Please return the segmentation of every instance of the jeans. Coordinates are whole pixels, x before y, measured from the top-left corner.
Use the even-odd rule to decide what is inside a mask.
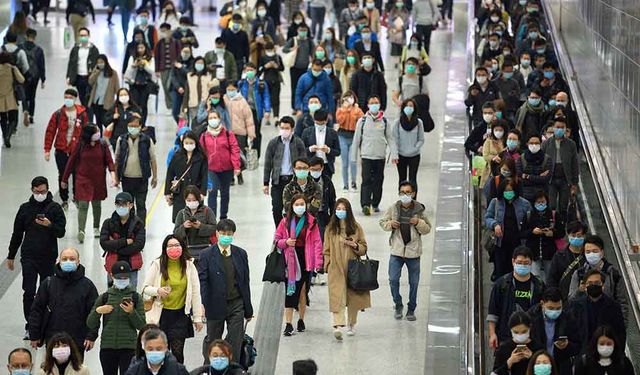
[[[60,185],[69,157],[69,154],[63,151],[59,150],[55,150],[54,155],[58,172],[58,180],[60,196],[63,202],[67,202],[69,198],[69,188],[62,188]]]
[[[412,182],[415,186],[417,193],[417,173],[420,162],[420,155],[415,156],[411,157],[405,157],[399,154],[399,161],[397,165],[398,172],[399,178],[399,184],[407,180],[407,171],[408,173],[408,180]]]
[[[209,179],[212,183],[212,188],[208,196],[208,205],[215,215],[221,219],[227,218],[230,198],[230,186],[234,176],[234,170],[228,170],[230,171],[214,172],[209,170]],[[220,206],[220,216],[217,215],[217,204],[218,190],[220,190],[221,199]]]
[[[226,317],[220,320],[208,319],[206,323],[207,335],[203,341],[202,353],[204,358],[205,364],[209,364],[209,344],[217,339],[221,339],[226,323],[227,333],[225,340],[231,345],[232,349],[233,358],[240,358],[240,354],[242,342],[244,335],[244,304],[242,298],[226,301],[227,305],[226,310]]]
[[[127,192],[131,194],[134,199],[135,203],[135,212],[146,226],[146,216],[147,212],[146,207],[146,201],[148,190],[148,183],[147,179],[141,178],[135,178],[123,177],[121,182],[123,192]]]
[[[564,178],[553,178],[549,187],[550,208],[553,210],[556,210],[556,214],[561,218],[566,218],[566,213],[569,201],[570,187],[566,179]]]
[[[311,6],[310,8],[311,28],[310,33],[312,38],[314,37],[319,42],[322,40],[324,19],[326,11],[326,7],[315,7]]]
[[[362,158],[362,165],[361,204],[362,207],[369,206],[376,208],[379,206],[381,200],[383,188],[384,174],[385,160],[383,159],[378,160],[366,159]]]
[[[339,141],[341,153],[342,167],[342,171],[343,187],[349,187],[349,169],[351,172],[351,180],[352,184],[356,185],[357,173],[357,163],[350,160],[351,149],[353,141],[353,133],[348,133],[341,132],[339,135]]]
[[[78,94],[81,103],[85,108],[88,105],[89,95],[91,91],[91,87],[88,81],[88,76],[83,76],[77,75],[75,82],[75,87],[77,88]]]
[[[121,18],[123,35],[125,40],[127,40],[130,19],[131,17],[131,12],[125,5],[124,7],[120,7]],[[141,102],[136,104],[141,105]]]
[[[283,209],[284,205],[283,200],[283,191],[285,187],[291,180],[293,176],[280,176],[280,182],[276,185],[272,184],[270,190],[272,206],[272,213],[275,226],[277,227],[281,221],[283,216]]]
[[[38,85],[38,81],[29,80],[25,82],[24,86],[25,92],[25,99],[23,103],[23,111],[28,111],[30,117],[34,116],[35,107],[36,93]]]
[[[177,91],[173,90],[170,93],[172,105],[172,116],[176,122],[177,124],[180,116],[183,98],[184,94],[179,94]]]
[[[124,375],[127,371],[135,354],[135,349],[100,349],[100,359],[103,375],[119,375],[117,374]]]
[[[417,304],[417,293],[420,276],[420,257],[416,258],[404,258],[399,256],[391,255],[389,262],[389,279],[391,294],[394,302],[396,306],[403,306],[402,297],[400,294],[400,278],[403,266],[406,264],[408,272],[409,286],[409,294],[408,311],[412,312],[415,311]]]
[[[89,205],[90,201],[78,201],[78,231],[84,231],[85,229],[88,212]],[[91,202],[93,217],[93,228],[100,228],[101,208],[101,200],[93,200]]]
[[[41,284],[43,280],[54,274],[55,258],[49,260],[43,259],[38,260],[26,258],[22,258],[21,261],[22,270],[23,310],[25,321],[27,321],[30,313],[32,304],[35,298],[37,290],[36,285]]]

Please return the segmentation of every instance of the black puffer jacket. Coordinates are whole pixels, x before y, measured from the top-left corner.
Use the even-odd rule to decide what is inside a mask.
[[[65,234],[66,218],[63,209],[58,203],[54,202],[52,194],[49,192],[46,199],[42,202],[37,202],[32,196],[29,201],[21,205],[15,218],[13,232],[10,242],[8,259],[14,259],[17,254],[18,249],[21,248],[21,259],[33,259],[40,261],[52,262],[58,257],[58,249],[57,238],[63,238]],[[37,214],[44,214],[47,219],[51,220],[51,225],[46,227],[35,222]]]
[[[29,333],[31,340],[43,340],[41,333],[44,332],[45,342],[55,334],[61,332],[66,332],[70,334],[81,348],[84,340],[95,341],[98,336],[98,331],[89,331],[85,322],[98,296],[97,289],[91,280],[85,276],[85,268],[81,264],[76,271],[68,273],[61,270],[59,265],[56,265],[55,274],[43,281],[38,290],[29,315]],[[45,324],[45,313],[46,309],[51,309],[48,321],[43,329],[42,325]]]

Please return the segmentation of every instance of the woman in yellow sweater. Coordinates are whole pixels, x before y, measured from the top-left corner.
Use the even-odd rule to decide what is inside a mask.
[[[143,298],[152,300],[152,307],[146,314],[147,323],[158,324],[167,335],[171,351],[179,363],[184,363],[184,356],[183,352],[186,339],[194,336],[193,325],[199,332],[203,327],[203,307],[201,302],[200,285],[197,270],[185,244],[172,234],[164,238],[161,256],[153,261],[147,273],[143,290]]]

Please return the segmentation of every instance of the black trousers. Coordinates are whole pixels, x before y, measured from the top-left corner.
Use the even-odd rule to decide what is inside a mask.
[[[280,109],[280,102],[281,82],[268,82],[269,92],[271,104],[272,112],[273,116],[279,117]]]
[[[383,187],[385,160],[383,159],[375,160],[362,158],[362,170],[361,174],[362,178],[361,191],[361,207],[372,206],[376,209],[379,205],[381,200]]]
[[[103,105],[94,104],[93,103],[91,107],[92,109],[93,115],[95,118],[95,124],[99,127],[101,131],[103,130],[105,125],[104,122],[105,111]]]
[[[140,6],[138,7],[137,11],[138,15],[143,9],[147,9],[151,11],[153,20],[155,23],[156,19],[157,5],[155,0],[143,0]],[[151,6],[147,6],[150,2]]]
[[[291,86],[292,110],[296,111],[295,110],[295,102],[294,97],[295,99],[296,84],[293,84],[298,82],[301,76],[307,72],[307,69],[301,69],[294,67],[292,67],[289,69],[291,81]],[[301,100],[304,98],[300,98]]]
[[[226,323],[227,333],[226,340],[232,348],[233,358],[240,358],[241,347],[244,334],[244,304],[242,298],[235,299],[226,301],[226,317],[220,320],[208,319],[206,323],[207,335],[204,339],[202,351],[205,363],[209,365],[209,353],[208,348],[210,343],[217,339],[221,339]]]
[[[44,259],[34,260],[36,259],[22,258],[21,261],[23,282],[22,280],[23,298],[23,310],[25,321],[27,321],[30,313],[32,304],[35,298],[37,290],[37,285],[41,284],[46,277],[53,275],[55,264],[55,259],[48,260]]]
[[[86,108],[88,104],[89,96],[91,91],[91,87],[88,81],[88,76],[82,76],[78,75],[76,78],[75,87],[77,88],[78,94],[80,100],[82,105]]]
[[[18,117],[18,110],[11,110],[7,112],[0,112],[0,127],[5,141],[10,140],[11,136],[17,127]]]
[[[252,109],[253,116],[255,129],[256,138],[253,140],[251,148],[257,151],[258,157],[259,159],[261,152],[261,142],[262,138],[261,133],[261,124],[262,118],[259,118],[256,110]]]
[[[432,30],[432,25],[416,25],[416,33],[418,37],[422,42],[422,44],[426,50],[427,54],[429,54],[430,42]]]
[[[134,199],[135,203],[135,213],[142,221],[144,224],[146,221],[146,216],[147,212],[146,205],[146,201],[148,190],[148,183],[147,179],[141,178],[135,178],[123,177],[121,182],[123,192],[127,192],[131,194]]]
[[[69,154],[63,151],[56,149],[54,155],[58,172],[58,179],[60,196],[63,202],[67,202],[69,198],[69,188],[62,188],[61,183],[64,172],[69,158]]]
[[[400,154],[399,159],[397,166],[399,178],[399,183],[408,180],[414,183],[417,193],[417,173],[420,162],[420,154],[412,157],[405,157]]]
[[[142,121],[143,127],[146,123],[148,112],[148,100],[150,95],[149,90],[147,85],[131,85],[130,88],[131,99],[141,108]]]
[[[117,374],[124,375],[131,364],[131,360],[135,354],[135,350],[131,349],[100,349],[100,358],[103,375],[119,375]]]
[[[34,116],[36,96],[36,93],[38,85],[38,81],[28,80],[30,81],[25,82],[24,89],[25,87],[25,99],[23,102],[23,110],[27,110],[29,114],[32,118]]]
[[[280,176],[280,182],[276,185],[271,184],[271,193],[272,211],[274,223],[276,227],[277,227],[282,219],[283,215],[282,213],[284,205],[283,200],[283,192],[284,188],[291,180],[293,176]],[[279,166],[276,168],[280,168]]]

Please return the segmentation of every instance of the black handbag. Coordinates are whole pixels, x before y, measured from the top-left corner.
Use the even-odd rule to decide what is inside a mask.
[[[13,84],[12,84],[16,101],[20,102],[24,101],[26,97],[24,85],[16,80],[15,73],[12,67],[12,70]]]
[[[370,259],[367,254],[365,259],[360,258],[356,259],[352,259],[348,261],[348,273],[347,275],[348,287],[353,290],[360,291],[371,291],[379,288],[379,284],[377,279],[377,275],[379,266],[379,261]]]
[[[265,269],[263,275],[262,281],[265,282],[265,281],[278,283],[286,281],[286,266],[284,256],[281,252],[278,251],[274,243],[271,253],[266,257],[266,262]]]

